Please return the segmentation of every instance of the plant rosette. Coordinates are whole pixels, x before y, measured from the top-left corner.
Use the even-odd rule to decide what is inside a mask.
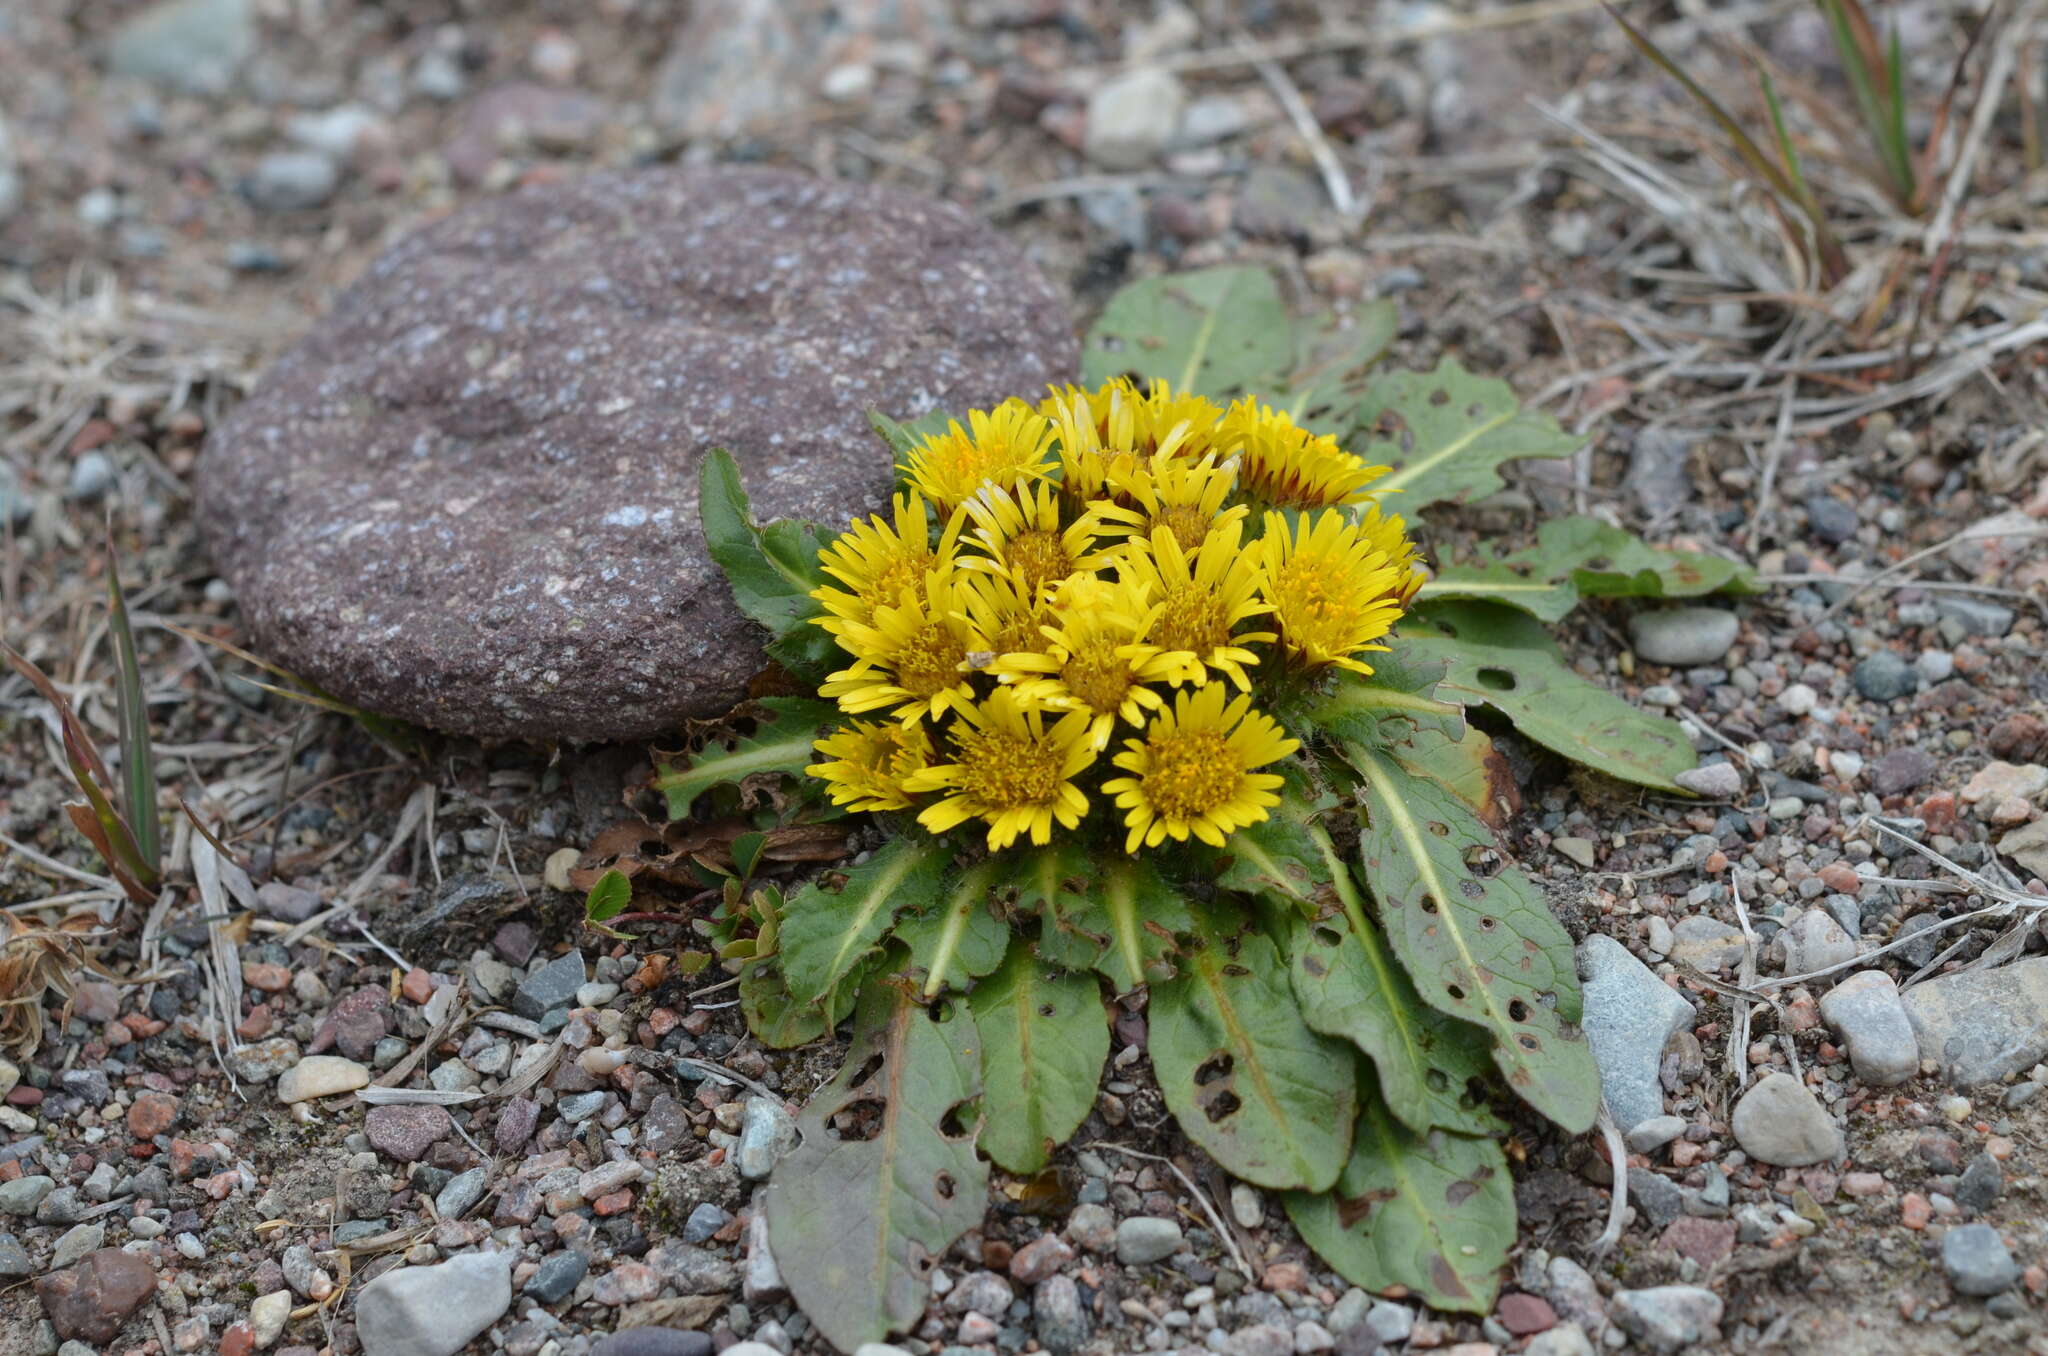
[[[801,1113],[802,1142],[776,1166],[765,1199],[770,1240],[794,1297],[829,1339],[847,1350],[917,1321],[937,1259],[983,1216],[990,1164],[1035,1175],[1094,1107],[1114,1012],[1142,1010],[1156,1082],[1182,1133],[1237,1178],[1277,1193],[1305,1240],[1341,1275],[1375,1292],[1401,1287],[1443,1309],[1488,1312],[1515,1229],[1498,1103],[1511,1095],[1573,1134],[1591,1127],[1600,1098],[1569,941],[1535,884],[1498,850],[1484,741],[1435,690],[1447,665],[1406,656],[1394,629],[1426,580],[1402,518],[1378,502],[1379,467],[1250,395],[1224,406],[1163,383],[1115,379],[921,428],[874,421],[899,458],[900,486],[888,511],[834,536],[806,523],[754,523],[730,456],[707,457],[700,501],[708,544],[787,677],[819,694],[755,702],[752,732],[662,777],[676,815],[714,785],[800,769],[818,813],[867,816],[873,851],[791,894],[728,888],[720,936],[751,1027],[767,1043],[791,1046],[855,1018],[847,1064]]]

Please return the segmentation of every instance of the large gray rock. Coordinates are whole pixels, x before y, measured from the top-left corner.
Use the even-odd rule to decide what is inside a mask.
[[[742,618],[706,554],[697,524],[696,473],[706,449],[723,445],[738,457],[759,518],[799,515],[837,526],[885,504],[892,459],[866,427],[868,407],[900,418],[987,405],[1072,378],[1079,353],[1064,302],[1016,247],[963,209],[911,194],[762,169],[602,173],[488,200],[412,234],[381,257],[213,435],[198,487],[205,530],[260,650],[298,675],[366,708],[458,734],[587,740],[648,736],[731,706],[761,663],[761,632]]]
[[[1658,1071],[1664,1047],[1672,1035],[1691,1026],[1695,1013],[1690,1003],[1664,983],[1614,939],[1595,934],[1580,947],[1579,964],[1584,983],[1582,1025],[1600,1071],[1603,1093],[1617,1123],[1624,1131],[1665,1111]]]
[[[1902,998],[1916,1037],[1921,1057],[1938,1060],[1951,1080],[1960,1086],[1995,1081],[2031,1067],[2048,1054],[2048,958],[2033,957],[1993,968],[1938,977],[1910,988]]]
[[[509,1252],[464,1253],[438,1265],[398,1268],[380,1275],[361,1290],[355,1308],[358,1333],[365,1356],[452,1356],[511,1308],[510,1270],[515,1257]]]

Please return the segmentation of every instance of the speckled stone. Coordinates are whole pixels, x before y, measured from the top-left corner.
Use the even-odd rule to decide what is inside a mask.
[[[1015,245],[963,209],[913,194],[769,169],[604,172],[483,201],[409,236],[380,257],[212,436],[200,469],[201,514],[214,556],[261,651],[298,674],[363,707],[457,734],[583,740],[642,737],[730,707],[761,663],[759,630],[743,619],[705,553],[697,521],[696,470],[709,447],[733,450],[761,518],[795,515],[838,526],[885,503],[892,458],[865,426],[870,406],[899,418],[993,404],[1073,377],[1079,353],[1066,304]]]

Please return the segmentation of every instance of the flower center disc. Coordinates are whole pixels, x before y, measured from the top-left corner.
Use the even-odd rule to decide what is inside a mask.
[[[1243,771],[1239,759],[1232,753],[1224,736],[1213,731],[1181,731],[1152,740],[1149,744],[1150,764],[1143,778],[1144,793],[1158,814],[1173,818],[1198,819],[1228,802],[1239,787]]]
[[[959,666],[965,657],[964,648],[947,627],[934,621],[919,628],[893,656],[892,666],[899,686],[916,697],[928,698],[960,682]]]
[[[1062,782],[1063,758],[1058,748],[1012,733],[962,729],[957,737],[958,788],[970,798],[984,805],[1009,808],[1047,804],[1055,798]]]

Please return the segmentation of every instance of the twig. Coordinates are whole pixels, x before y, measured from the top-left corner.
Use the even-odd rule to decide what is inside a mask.
[[[1259,54],[1247,36],[1239,36],[1237,45],[1269,88],[1308,149],[1335,208],[1347,223],[1356,223],[1363,215],[1344,168],[1298,88],[1280,65],[1269,57]]]
[[[695,1069],[705,1077],[717,1081],[742,1086],[762,1097],[781,1105],[784,1100],[781,1096],[757,1081],[716,1064],[687,1056],[670,1056],[672,1063]]]
[[[1596,1125],[1603,1137],[1608,1153],[1613,1182],[1607,1223],[1591,1246],[1591,1255],[1598,1262],[1621,1240],[1627,1210],[1628,1176],[1627,1147],[1612,1114],[1603,1096],[1596,1117]]]
[[[1770,505],[1782,459],[1791,439],[1792,407],[1798,379],[1788,376],[1782,384],[1779,416],[1774,435],[1768,447],[1760,486],[1745,538],[1745,549],[1752,554],[1756,551],[1764,517]]]
[[[1911,554],[1862,581],[1840,580],[1844,583],[1855,582],[1856,586],[1822,613],[1819,620],[1828,620],[1865,592],[1925,559],[1968,541],[2014,537],[2024,539],[2048,536],[2048,527],[2023,527],[1984,529],[1982,523],[1963,530],[1933,545]]]
[[[31,864],[45,870],[83,883],[100,890],[118,890],[118,884],[109,878],[98,876],[70,866],[33,849],[4,834],[0,834],[0,843]]]
[[[1241,1274],[1249,1280],[1255,1279],[1255,1274],[1239,1248],[1235,1239],[1207,1194],[1171,1159],[1107,1141],[1096,1141],[1084,1147],[1092,1149],[1106,1149],[1135,1158],[1163,1164],[1178,1178],[1197,1202],[1221,1241],[1229,1251]]]

